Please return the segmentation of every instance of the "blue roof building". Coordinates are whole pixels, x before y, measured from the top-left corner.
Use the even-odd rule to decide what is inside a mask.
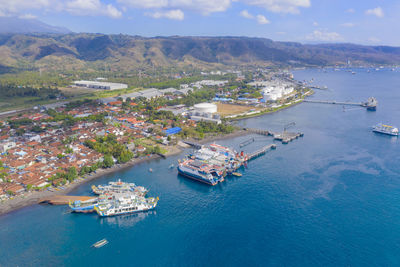
[[[167,135],[167,136],[171,135],[176,134],[182,131],[183,130],[179,127],[175,127],[168,129],[164,131]]]

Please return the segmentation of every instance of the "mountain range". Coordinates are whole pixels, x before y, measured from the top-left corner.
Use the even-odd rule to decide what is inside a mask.
[[[351,44],[324,44],[314,45],[289,42],[279,42],[264,38],[236,37],[183,37],[179,36],[146,38],[141,36],[96,34],[88,33],[69,33],[65,34],[55,33],[32,33],[28,34],[4,33],[0,35],[0,71],[6,72],[12,70],[28,69],[63,70],[93,70],[107,68],[114,71],[128,71],[150,67],[194,67],[203,68],[211,66],[225,65],[314,66],[345,65],[350,60],[353,65],[370,64],[400,64],[400,48],[385,46],[367,46]]]

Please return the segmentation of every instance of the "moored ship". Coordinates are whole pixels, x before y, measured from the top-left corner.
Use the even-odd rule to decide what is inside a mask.
[[[86,201],[81,201],[79,200],[72,202],[69,203],[69,207],[71,208],[72,212],[80,212],[84,213],[93,212],[94,210],[94,206],[97,202],[97,198]]]
[[[129,183],[123,182],[119,179],[118,181],[114,182],[109,182],[108,184],[104,185],[97,185],[99,186],[92,185],[92,189],[93,193],[99,195],[107,193],[124,193],[133,192],[139,195],[144,196],[147,194],[148,190],[141,186],[137,186],[133,183]]]
[[[392,126],[381,124],[383,123],[379,123],[379,124],[373,127],[373,131],[379,133],[385,134],[393,136],[397,136],[399,135],[399,131],[398,128]]]
[[[242,152],[238,153],[232,149],[216,144],[211,144],[207,146],[203,146],[194,153],[189,155],[188,158],[179,163],[178,168],[178,172],[182,175],[191,179],[211,185],[215,185],[220,182],[224,181],[226,175],[231,174],[243,165],[247,160],[247,156]]]
[[[146,211],[150,210],[155,208],[158,202],[158,198],[152,198],[154,197],[147,198],[132,194],[113,194],[113,199],[99,204],[95,204],[94,208],[98,215],[103,217],[134,213]]]
[[[377,98],[371,97],[369,98],[368,98],[367,102],[362,103],[362,106],[367,108],[367,110],[374,111],[376,111],[377,105],[378,103],[376,99]]]
[[[213,176],[209,169],[207,169],[207,165],[199,161],[198,161],[190,159],[178,164],[177,168],[179,173],[182,175],[191,179],[211,185],[215,185],[220,181],[215,177]]]

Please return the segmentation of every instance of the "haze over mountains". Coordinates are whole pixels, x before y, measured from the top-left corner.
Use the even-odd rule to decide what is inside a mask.
[[[0,18],[0,69],[4,72],[21,69],[73,70],[84,69],[103,69],[107,66],[118,71],[127,71],[145,67],[153,67],[184,66],[201,67],[214,66],[218,64],[239,65],[243,64],[308,66],[345,65],[349,60],[354,64],[400,64],[400,48],[384,46],[366,46],[350,44],[324,44],[314,45],[286,42],[278,42],[263,38],[235,37],[158,37],[148,38],[126,35],[84,34],[78,34],[70,33],[68,29],[51,26],[34,19]]]
[[[52,26],[34,18],[29,18],[7,17],[0,17],[0,34],[7,33],[58,33],[62,34],[71,33],[71,32],[68,28]]]

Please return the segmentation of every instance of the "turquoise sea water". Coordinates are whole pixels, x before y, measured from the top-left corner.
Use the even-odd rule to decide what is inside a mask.
[[[66,207],[38,205],[22,209],[0,217],[0,266],[239,266],[400,266],[400,139],[371,133],[371,126],[380,122],[400,126],[400,73],[387,70],[368,73],[364,70],[358,70],[356,75],[346,72],[304,70],[295,72],[295,78],[302,80],[314,78],[316,84],[329,86],[327,91],[316,91],[313,99],[331,99],[358,102],[374,95],[379,101],[378,111],[372,113],[357,107],[347,107],[344,112],[342,106],[304,103],[278,113],[240,121],[240,125],[279,131],[286,123],[297,122],[293,130],[304,132],[305,136],[287,145],[278,144],[277,149],[251,162],[246,169],[242,169],[243,177],[229,178],[224,183],[211,187],[178,176],[175,169],[167,168],[184,155],[142,164],[96,180],[97,185],[119,178],[150,188],[150,196],[160,196],[159,204],[154,212],[100,219],[96,214],[65,214]],[[274,141],[269,137],[255,136],[255,142],[245,148],[248,152]],[[234,147],[250,137],[240,137],[218,142]],[[105,237],[110,243],[99,250],[90,248],[91,244]],[[72,194],[89,194],[90,183],[75,190]]]

